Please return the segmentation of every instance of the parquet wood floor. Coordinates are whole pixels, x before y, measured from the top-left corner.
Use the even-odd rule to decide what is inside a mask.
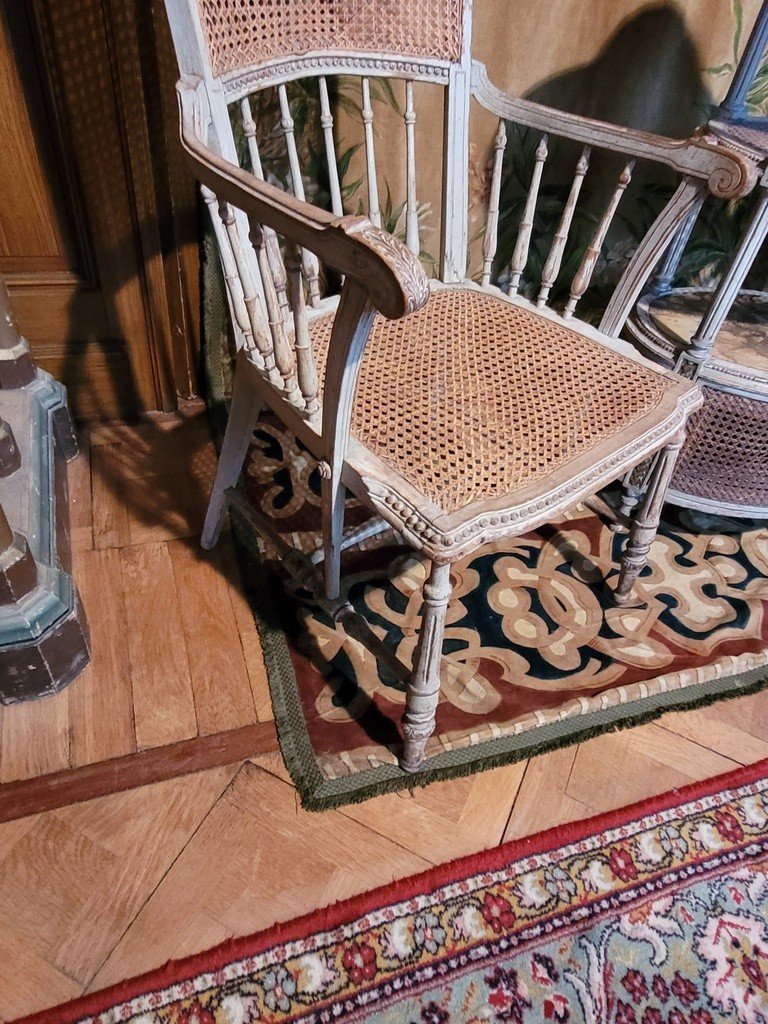
[[[303,812],[277,753],[0,823],[0,1022],[65,1000],[210,946],[467,853],[551,826],[607,810],[768,756],[768,694],[759,694],[692,712],[668,714],[655,723],[608,735],[516,765],[322,814]],[[270,711],[259,641],[227,545],[209,557],[194,544],[214,455],[204,419],[94,428],[71,469],[75,572],[92,624],[95,657],[84,677],[56,699],[1,711],[0,781],[6,782],[144,750],[146,757],[166,743],[267,722]]]

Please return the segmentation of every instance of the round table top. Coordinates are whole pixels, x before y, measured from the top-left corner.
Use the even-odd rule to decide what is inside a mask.
[[[768,395],[768,293],[744,290],[738,295],[715,341],[711,356],[701,373],[701,379],[755,395]],[[640,301],[629,326],[633,334],[653,353],[669,361],[686,345],[698,327],[713,298],[712,290],[700,288],[679,288],[662,295],[646,295]]]

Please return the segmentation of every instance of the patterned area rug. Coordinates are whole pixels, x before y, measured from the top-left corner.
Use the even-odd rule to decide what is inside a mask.
[[[413,778],[396,766],[405,688],[400,680],[297,591],[286,591],[278,561],[246,530],[238,531],[252,552],[248,574],[264,641],[276,720],[283,754],[306,806],[322,809],[381,792],[507,762],[682,707],[741,693],[762,684],[768,675],[768,531],[764,525],[681,513],[665,522],[637,590],[644,607],[619,610],[606,599],[603,581],[614,582],[623,536],[611,533],[590,511],[578,508],[556,523],[529,535],[486,548],[453,566],[453,597],[448,611],[437,731],[428,744],[428,769]],[[410,665],[418,631],[425,564],[390,531],[346,553],[343,566],[350,602],[402,661]],[[261,421],[246,466],[243,485],[250,502],[278,523],[285,540],[310,554],[319,542],[319,475],[314,462],[272,417]],[[369,514],[352,499],[347,505],[347,525],[361,523]]]
[[[33,1018],[27,1024],[134,1021],[145,1024],[275,1024],[279,1022],[383,1024],[540,1024],[548,1021],[573,1024],[766,1024],[768,1005],[768,760],[759,764],[626,809],[487,851],[219,948]]]
[[[287,594],[279,565],[241,522],[235,521],[255,616],[261,633],[281,751],[306,808],[317,810],[362,800],[377,794],[493,767],[655,717],[666,711],[746,693],[768,683],[768,524],[678,512],[670,508],[638,588],[645,607],[626,611],[608,606],[603,580],[613,581],[623,540],[583,508],[531,535],[485,549],[453,567],[453,599],[448,612],[440,702],[426,770],[412,776],[396,765],[404,687],[365,649],[297,593]],[[390,532],[346,554],[344,564],[352,604],[406,665],[411,663],[419,623],[424,564]],[[273,418],[262,420],[246,464],[243,487],[250,501],[277,523],[286,540],[311,554],[319,537],[319,475],[314,461]],[[216,286],[218,263],[209,237],[206,244],[205,360],[211,413],[219,435],[223,436],[231,378],[231,341],[221,287]],[[369,514],[351,499],[346,508],[346,525],[357,525]]]

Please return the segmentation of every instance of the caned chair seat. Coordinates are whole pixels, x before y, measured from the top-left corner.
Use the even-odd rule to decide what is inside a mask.
[[[409,483],[440,512],[449,517],[472,505],[504,502],[505,508],[550,489],[554,474],[562,481],[571,465],[577,474],[586,460],[592,469],[598,449],[617,450],[613,440],[622,433],[625,444],[663,424],[684,391],[696,392],[695,386],[647,366],[587,335],[581,326],[475,288],[442,288],[434,286],[425,307],[403,320],[376,319],[364,355],[352,419],[352,436],[394,473]],[[334,315],[330,313],[312,320],[311,334],[322,387]]]

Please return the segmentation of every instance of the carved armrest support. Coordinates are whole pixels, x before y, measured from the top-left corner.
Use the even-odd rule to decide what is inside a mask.
[[[719,198],[734,199],[748,194],[756,184],[758,176],[758,164],[745,153],[729,148],[703,128],[688,139],[673,139],[576,115],[505,94],[490,82],[485,66],[479,62],[472,62],[472,92],[483,107],[501,118],[590,145],[638,158],[653,160],[667,165],[687,176],[706,180],[710,192]]]
[[[207,135],[209,118],[204,90],[199,80],[181,80],[177,86],[179,100],[181,142],[199,180],[214,192],[218,199],[230,203],[286,238],[316,254],[323,263],[359,282],[366,290],[373,305],[387,318],[397,319],[417,310],[426,303],[429,293],[427,277],[417,258],[397,239],[372,224],[365,216],[338,217],[299,200],[219,156],[202,141]]]

